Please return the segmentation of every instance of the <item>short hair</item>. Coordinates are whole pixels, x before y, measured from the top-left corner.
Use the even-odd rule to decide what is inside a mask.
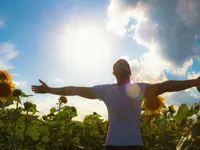
[[[131,75],[131,72],[129,63],[124,59],[121,59],[117,60],[113,66],[113,70],[115,75],[118,75],[122,77],[127,77]]]

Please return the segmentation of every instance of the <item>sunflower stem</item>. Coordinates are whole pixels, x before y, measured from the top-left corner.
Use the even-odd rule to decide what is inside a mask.
[[[26,131],[27,129],[28,115],[28,111],[27,109],[26,114],[25,125],[24,136],[24,140],[25,140]],[[22,148],[22,150],[24,150],[25,142],[25,141],[23,141]]]
[[[57,117],[57,127],[58,133],[60,129],[59,124],[59,117],[62,103],[59,99],[59,105]],[[57,142],[57,149],[59,150],[59,146]]]
[[[16,110],[18,107],[18,101],[16,104]]]
[[[151,121],[152,115],[151,113],[148,120],[149,128],[149,136],[151,136]]]
[[[13,131],[13,136],[15,136],[16,132],[16,124],[17,120],[14,120]],[[19,97],[18,95],[17,98],[18,100],[16,104],[16,110],[18,107],[18,102],[20,98]]]
[[[59,127],[59,116],[61,108],[62,102],[59,102],[59,107],[57,117],[57,124]]]

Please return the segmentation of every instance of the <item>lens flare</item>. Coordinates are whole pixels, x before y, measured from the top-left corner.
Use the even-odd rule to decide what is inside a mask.
[[[131,84],[129,83],[127,84],[125,89],[128,96],[134,98],[141,98],[142,94],[141,90],[138,84]]]

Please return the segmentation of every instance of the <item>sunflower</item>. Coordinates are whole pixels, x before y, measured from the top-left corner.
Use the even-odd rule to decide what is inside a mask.
[[[65,96],[61,96],[59,99],[59,102],[61,102],[65,104],[67,103],[67,98]]]
[[[11,96],[13,91],[14,91],[14,85],[11,80],[0,80],[0,97],[6,97]]]
[[[11,81],[11,79],[12,81],[11,76],[8,71],[6,71],[0,70],[0,80],[7,80]]]
[[[173,114],[176,112],[176,111],[174,107],[174,105],[169,105],[168,108],[169,112]]]
[[[27,111],[33,106],[33,103],[29,101],[25,101],[27,102],[24,102],[24,110]]]
[[[157,97],[155,97],[151,99],[143,99],[143,103],[142,108],[143,110],[148,112],[153,115],[158,114],[160,113],[164,104],[164,98],[163,98],[159,96]]]
[[[43,120],[47,121],[48,118],[45,114],[43,117],[42,115]]]

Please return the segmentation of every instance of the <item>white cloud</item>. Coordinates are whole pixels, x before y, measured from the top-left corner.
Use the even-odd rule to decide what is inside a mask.
[[[85,116],[90,114],[94,112],[96,112],[102,116],[102,118],[107,119],[108,117],[107,113],[107,109],[105,105],[102,101],[97,100],[93,100],[87,99],[80,97],[76,96],[74,97],[70,97],[68,98],[69,102],[68,104],[72,106],[75,106],[77,108],[78,116],[77,115],[76,119],[81,120],[83,120]]]
[[[190,90],[191,91],[186,91],[176,92],[167,97],[166,98],[166,103],[169,104],[175,104],[173,105],[179,106],[184,103],[189,105],[190,106],[195,103],[198,102],[199,102],[199,100],[200,96],[199,96],[195,94]]]
[[[188,72],[187,77],[189,79],[195,79],[199,77],[200,77],[200,73],[192,72]]]
[[[156,55],[153,55],[149,53],[147,53],[141,57],[137,59],[132,59],[132,60],[127,56],[122,56],[122,58],[126,59],[129,63],[131,67],[131,71],[132,73],[131,78],[133,81],[134,82],[146,82],[150,83],[159,82],[167,80],[167,79],[164,73],[166,67],[165,66],[166,64],[161,61]]]
[[[150,49],[151,49],[152,44],[156,41],[152,40],[156,37],[156,31],[157,25],[153,23],[149,20],[144,20],[140,22],[135,25],[135,28],[131,28],[131,30],[135,30],[135,34],[131,36],[133,37],[133,39],[137,41],[137,43],[146,47]]]
[[[113,32],[121,36],[123,36],[129,29],[126,28],[126,26],[129,22],[131,18],[133,18],[137,20],[138,22],[146,20],[147,18],[144,13],[145,10],[144,9],[140,3],[138,3],[136,8],[130,8],[132,7],[126,8],[122,7],[119,0],[111,0],[111,2],[108,8],[108,19],[106,23],[106,29],[111,32]],[[140,10],[140,13],[136,13],[139,12]],[[130,26],[133,27],[135,26]]]
[[[131,59],[127,56],[120,57],[126,59],[129,63],[131,67],[132,74],[131,79],[135,82],[145,82],[152,83],[166,81],[167,79],[165,72],[170,72],[174,74],[182,75],[186,75],[185,74],[187,70],[192,64],[193,60],[189,61],[185,62],[185,63],[182,68],[180,68],[176,69],[176,67],[171,65],[169,62],[162,60],[155,52],[151,51],[146,53],[140,57],[136,59]]]
[[[195,38],[196,37],[195,32],[199,31],[199,19],[197,19],[198,14],[200,3],[198,0],[189,0],[189,2],[184,0],[180,1],[176,6],[176,1],[170,2],[163,0],[158,1],[156,0],[152,0],[151,3],[149,1],[129,0],[125,1],[121,0],[111,0],[110,4],[108,8],[108,19],[109,29],[113,29],[112,31],[119,35],[124,36],[127,34],[130,34],[127,36],[132,36],[135,41],[139,44],[143,45],[149,49],[150,53],[154,52],[164,61],[170,62],[172,69],[176,68],[176,71],[172,73],[181,74],[186,71],[185,70],[189,64],[190,66],[192,62],[191,60],[192,58],[200,55],[194,48]],[[191,18],[193,26],[187,27],[183,21],[184,16],[188,22]],[[130,18],[136,21],[134,22],[130,22]],[[177,13],[180,11],[185,13]],[[184,15],[186,13],[185,17]]]
[[[35,94],[33,97],[27,98],[27,100],[30,99],[33,103],[37,105],[37,110],[38,110],[40,115],[44,115],[49,113],[51,108],[56,106],[56,104],[58,101],[58,96],[54,95],[43,95]]]
[[[128,17],[125,13],[119,13],[122,11],[121,8],[117,2],[118,1],[111,1],[111,3],[108,8],[108,20],[106,26],[107,30],[114,32],[117,34],[122,36],[123,35],[127,32],[126,31],[125,25],[128,23],[129,19],[129,15]]]
[[[182,66],[183,67],[176,68],[176,66],[173,66],[171,69],[170,67],[168,71],[174,74],[179,75],[184,75],[190,66],[191,67],[193,65],[193,61],[194,60],[190,59],[186,61],[185,62]]]
[[[15,45],[11,43],[4,43],[0,44],[0,68],[3,69],[7,70],[8,69],[13,69],[14,67],[10,62],[10,60],[18,56],[19,52],[20,51],[15,50]]]
[[[16,87],[17,88],[21,88],[28,85],[28,81],[24,81],[20,80],[21,81],[13,81],[13,82]]]

